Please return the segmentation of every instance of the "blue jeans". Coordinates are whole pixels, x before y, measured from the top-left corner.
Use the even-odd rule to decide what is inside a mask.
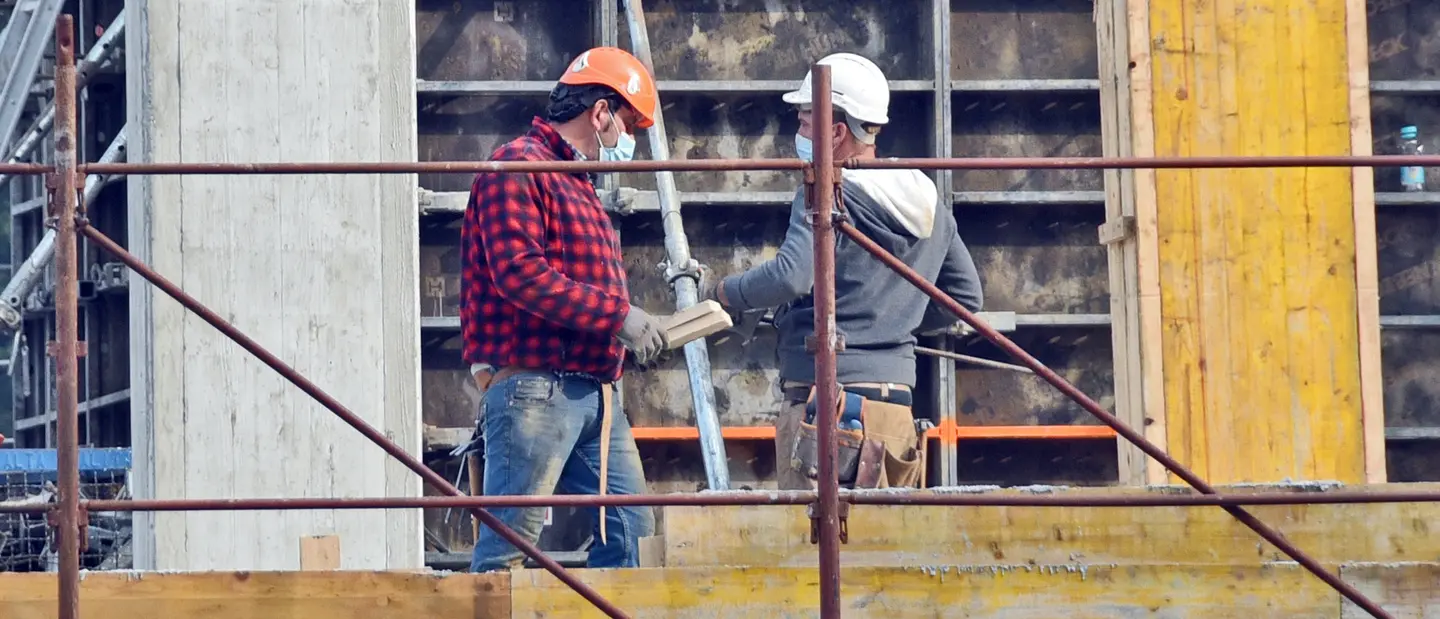
[[[602,413],[599,383],[588,376],[545,372],[520,372],[488,387],[483,400],[484,470],[483,491],[486,496],[554,494],[558,487],[565,494],[594,495],[599,493],[600,434]],[[639,562],[639,538],[654,535],[655,523],[651,507],[606,507],[607,539],[599,540],[598,509],[590,507],[579,512],[591,521],[596,541],[588,556],[587,567],[636,567]],[[645,483],[641,461],[626,416],[615,407],[611,430],[607,476],[609,494],[645,494]],[[471,564],[472,573],[518,568],[523,557],[519,551],[489,528],[481,525]],[[531,543],[537,542],[543,525],[544,508],[495,508],[489,511]]]

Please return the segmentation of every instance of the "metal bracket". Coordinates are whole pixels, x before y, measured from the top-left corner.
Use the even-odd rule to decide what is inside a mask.
[[[817,503],[809,503],[807,507],[807,516],[810,520],[810,544],[819,544],[820,517]],[[850,509],[850,503],[841,500],[838,505],[839,533],[839,539],[842,544],[848,544],[848,517]]]
[[[832,209],[830,221],[833,227],[843,223],[848,223],[850,219],[844,210],[838,208]],[[815,211],[807,209],[804,214],[804,219],[806,223],[813,226],[815,222]]]
[[[83,506],[79,508],[77,518],[77,529],[79,548],[82,553],[89,550],[88,542],[88,530],[90,523],[89,512]],[[46,512],[46,522],[48,527],[58,531],[60,524],[58,520],[59,508],[58,503],[52,503],[52,508]]]
[[[807,335],[804,339],[806,351],[812,354],[818,352],[818,341],[814,335]],[[846,350],[845,337],[843,333],[836,332],[835,337],[835,350],[838,352]]]
[[[76,354],[77,358],[82,358],[88,355],[88,347],[86,341],[82,340],[77,340],[76,347]],[[46,351],[48,356],[54,357],[58,355],[58,342],[52,340],[46,342]]]
[[[675,281],[683,277],[688,277],[694,280],[698,286],[701,279],[702,265],[692,257],[682,268],[675,267],[667,260],[660,262],[657,266],[663,273],[666,279],[667,284],[673,285]]]

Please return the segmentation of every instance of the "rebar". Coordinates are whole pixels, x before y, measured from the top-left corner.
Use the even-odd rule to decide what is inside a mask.
[[[76,101],[73,17],[67,14],[57,18],[54,37],[56,57],[55,76],[55,172],[49,178],[50,217],[54,218],[56,229],[55,267],[56,341],[48,348],[55,357],[57,414],[57,481],[59,500],[56,533],[60,545],[58,587],[58,619],[79,619],[80,492],[78,450],[78,278],[76,222],[77,205],[76,138]]]
[[[822,619],[839,619],[841,612],[839,557],[840,538],[836,431],[838,420],[839,391],[836,364],[837,340],[835,320],[835,233],[832,218],[837,197],[839,176],[833,164],[834,139],[831,130],[833,115],[831,96],[831,75],[829,66],[816,64],[812,70],[812,92],[811,121],[815,171],[807,179],[807,195],[813,232],[814,282],[815,401],[818,450],[817,482],[819,495],[816,510],[818,519],[820,612]]]
[[[1198,491],[1207,495],[1217,494],[1216,490],[1205,481],[1123,422],[1077,388],[964,307],[914,270],[848,223],[842,221],[837,225],[840,231],[891,269],[919,288],[990,341],[1049,383]],[[1352,586],[1328,570],[1310,555],[1292,544],[1279,533],[1238,506],[1222,506],[1230,514],[1344,596],[1377,618],[1388,619],[1391,615]]]
[[[103,250],[115,255],[120,261],[270,367],[418,475],[433,488],[452,496],[464,496],[461,491],[291,367],[206,306],[161,275],[95,228],[84,225],[79,227],[80,232]],[[531,543],[486,510],[477,508],[472,510],[480,521],[609,616],[618,619],[629,617]],[[73,298],[67,308],[76,307]],[[69,236],[73,244],[75,236],[72,232]]]

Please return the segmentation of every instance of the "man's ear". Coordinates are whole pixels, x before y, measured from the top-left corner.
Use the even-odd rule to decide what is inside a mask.
[[[832,125],[833,144],[837,145],[844,144],[848,138],[850,133],[845,123],[841,122],[837,122]]]

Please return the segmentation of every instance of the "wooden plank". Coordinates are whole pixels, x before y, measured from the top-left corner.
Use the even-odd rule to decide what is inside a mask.
[[[1155,170],[1137,170],[1133,172],[1136,225],[1136,261],[1138,296],[1140,364],[1143,416],[1146,439],[1165,450],[1170,451],[1165,397],[1164,362],[1161,274],[1162,268],[1159,257],[1158,206]],[[1154,75],[1151,53],[1149,0],[1126,0],[1126,17],[1129,42],[1130,118],[1133,154],[1138,157],[1153,157],[1155,152]],[[1166,482],[1168,474],[1162,466],[1146,466],[1145,478],[1148,485]]]
[[[339,536],[329,535],[322,536],[308,536],[300,538],[300,570],[305,571],[316,571],[339,570],[341,562],[341,545]]]
[[[1054,564],[1073,563],[1134,565],[1157,564],[1213,564],[1243,566],[1268,561],[1287,561],[1286,557],[1219,508],[1148,507],[1144,508],[1042,508],[992,507],[858,506],[851,508],[844,558],[846,566],[899,566],[921,564]],[[1247,509],[1322,562],[1428,560],[1440,557],[1440,537],[1426,534],[1425,524],[1440,516],[1440,504],[1353,504],[1349,505],[1258,506]],[[662,533],[667,543],[667,566],[726,565],[815,566],[817,554],[808,539],[809,523],[803,506],[666,508]],[[1081,495],[1122,491],[1115,489],[1053,488],[998,490],[976,487],[938,491],[1014,494],[1039,491]],[[1440,485],[1392,485],[1372,488],[1378,493]],[[1176,487],[1122,490],[1134,494],[1178,492]],[[1365,530],[1366,535],[1338,535],[1338,531]],[[1256,488],[1225,488],[1223,492],[1249,492]]]
[[[1107,223],[1100,228],[1101,243],[1107,246],[1109,279],[1113,370],[1115,381],[1115,412],[1130,428],[1145,429],[1142,393],[1143,381],[1139,335],[1139,293],[1137,271],[1134,171],[1111,170],[1105,172],[1105,196]],[[1115,157],[1132,156],[1134,150],[1131,119],[1130,56],[1126,0],[1106,0],[1096,3],[1096,21],[1101,89],[1102,139],[1105,155]],[[1121,484],[1140,485],[1145,484],[1146,456],[1127,441],[1118,441],[1117,446],[1118,479]]]
[[[1275,481],[1286,478],[1358,481],[1364,478],[1354,256],[1355,235],[1350,172],[1342,170],[1175,170],[1156,173],[1158,201],[1167,205],[1158,220],[1167,439],[1172,454],[1212,482]],[[1160,156],[1342,154],[1350,152],[1348,93],[1343,6],[1336,4],[1291,11],[1289,0],[1267,0],[1258,6],[1225,1],[1199,5],[1177,0],[1150,0],[1156,154]],[[1293,115],[1293,93],[1304,93],[1307,114]],[[1243,192],[1220,191],[1221,187],[1245,187]],[[1243,49],[1245,70],[1236,55]]]
[[[1355,265],[1359,362],[1360,366],[1360,405],[1362,418],[1365,482],[1382,484],[1387,478],[1384,434],[1385,424],[1384,390],[1379,319],[1379,277],[1375,204],[1374,168],[1358,167],[1352,170],[1353,222],[1355,233]],[[1346,0],[1346,54],[1348,74],[1351,155],[1373,155],[1370,104],[1369,43],[1366,0]]]
[[[987,564],[970,566],[923,562],[904,568],[843,567],[841,571],[842,607],[846,618],[925,619],[936,617],[991,617],[1009,619],[1064,616],[1080,619],[1149,616],[1158,612],[1169,618],[1248,619],[1255,616],[1334,619],[1339,612],[1338,594],[1294,565],[1205,567]],[[691,619],[818,616],[818,576],[815,568],[718,568],[602,570],[584,571],[582,578],[633,616]],[[512,617],[516,619],[599,617],[604,616],[546,572],[528,570],[514,573]]]
[[[1440,607],[1440,566],[1432,563],[1403,563],[1399,564],[1358,564],[1342,566],[1340,574],[1342,578],[1384,609],[1395,619],[1432,619],[1440,614],[1436,612]],[[1342,599],[1341,619],[1364,619],[1370,617],[1368,613],[1348,600]]]
[[[466,617],[504,619],[510,617],[510,575],[505,573],[477,575],[461,574],[446,576],[399,572],[340,571],[330,572],[276,572],[259,571],[190,573],[96,572],[87,574],[81,584],[81,617],[85,619],[250,619],[258,617],[290,617],[310,619],[412,619],[416,617]],[[57,617],[55,574],[0,574],[0,615],[9,619],[49,619]]]

